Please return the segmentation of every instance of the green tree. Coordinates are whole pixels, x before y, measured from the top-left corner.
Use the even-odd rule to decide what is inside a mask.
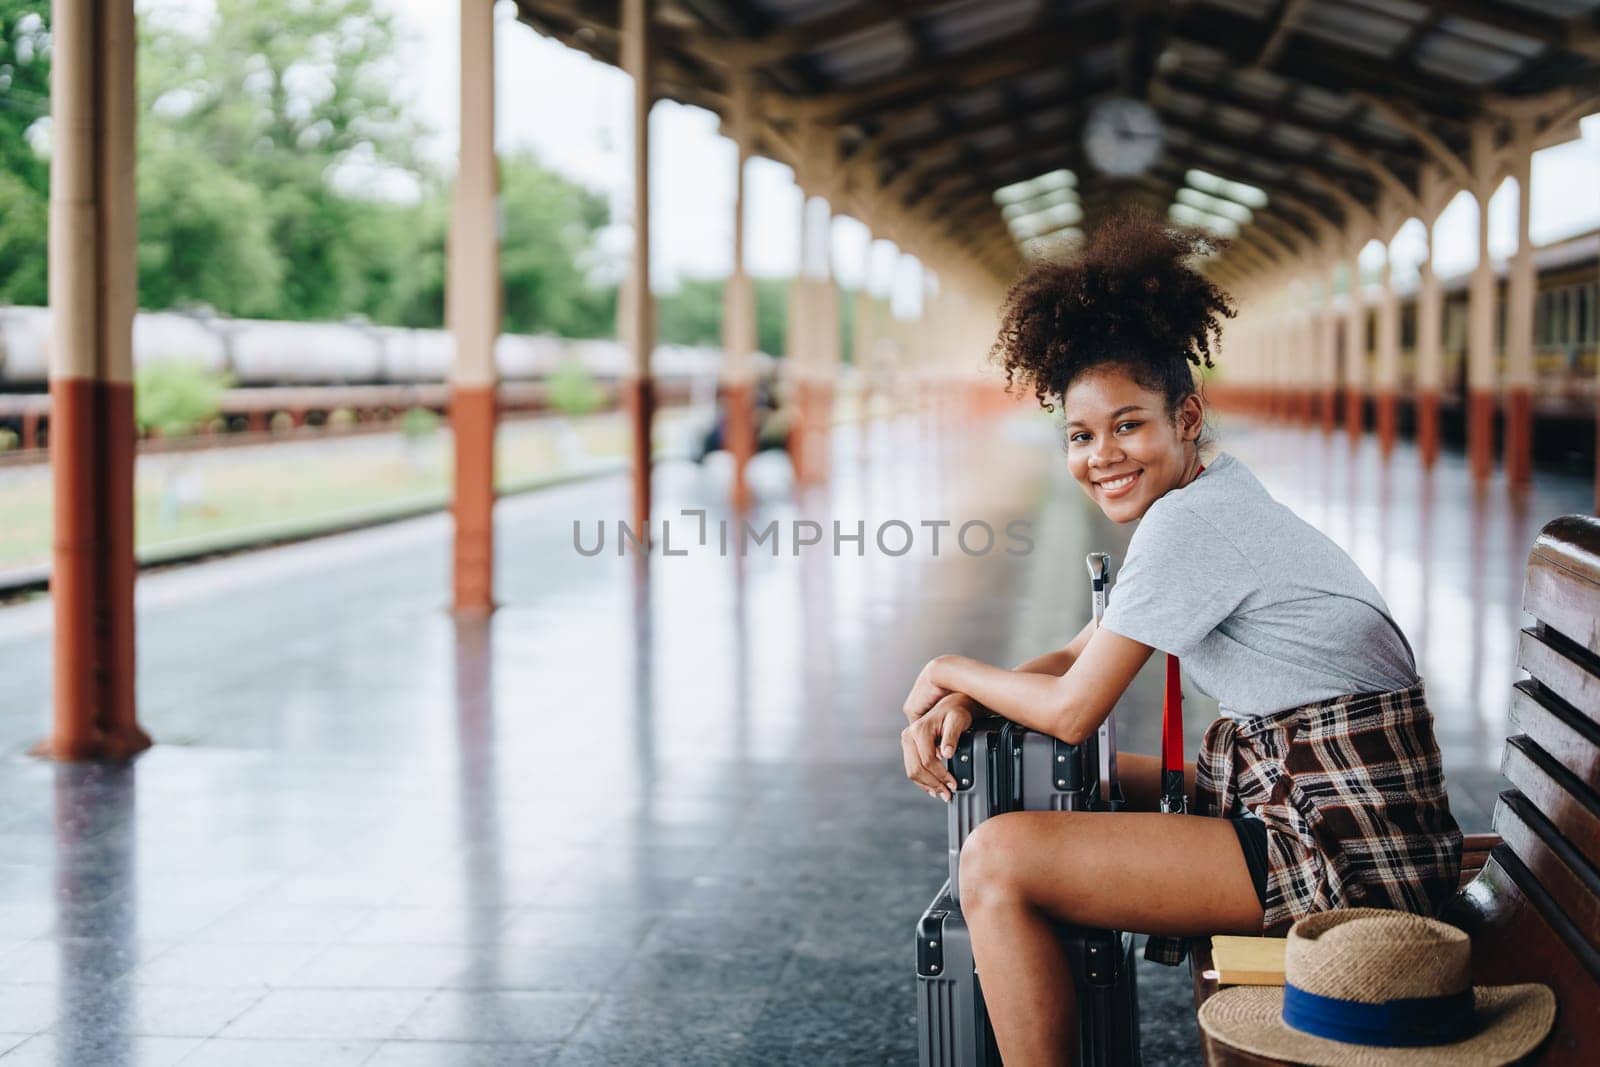
[[[30,136],[41,119],[47,118],[50,71],[49,0],[0,0],[0,302],[39,304],[45,303],[48,202],[48,163],[34,150]]]
[[[419,328],[440,328],[444,322],[444,300],[446,269],[445,245],[450,213],[447,191],[434,182],[419,203],[361,202],[342,238],[352,244],[358,276],[359,298],[354,309],[375,322]]]
[[[183,150],[161,136],[147,138],[137,168],[139,219],[138,253],[140,306],[151,309],[202,303],[243,316],[269,316],[277,310],[285,266],[271,240],[263,195],[255,185],[228,172],[208,156]]]
[[[0,303],[43,305],[47,298],[47,273],[46,269],[48,218],[47,197],[34,190],[16,175],[0,171]]]
[[[780,356],[785,354],[788,305],[792,280],[787,278],[754,278],[756,298],[757,345],[760,350],[771,355]]]
[[[574,358],[563,362],[551,372],[548,383],[550,404],[556,410],[569,415],[587,414],[598,409],[604,403],[604,396],[582,363]]]
[[[333,318],[348,314],[367,301],[367,277],[347,233],[356,229],[365,203],[334,188],[339,167],[394,168],[415,174],[420,170],[414,151],[421,128],[404,110],[395,88],[400,84],[393,19],[368,0],[327,0],[314,4],[293,0],[217,0],[214,16],[198,31],[172,7],[156,7],[144,19],[141,46],[142,156],[153,154],[153,142],[166,139],[180,158],[206,158],[221,173],[257,187],[255,217],[263,220],[273,256],[281,263],[271,314],[285,318]],[[262,251],[233,248],[221,260],[244,258],[260,267],[269,260]],[[178,252],[149,255],[154,264],[174,261]],[[239,193],[233,189],[213,191],[213,203]]]
[[[685,278],[681,280],[676,290],[657,295],[657,334],[662,343],[716,346],[722,344],[723,307],[726,284],[724,279]]]
[[[142,58],[150,71],[144,81],[155,113],[207,133],[207,148],[217,161],[235,173],[249,169],[265,188],[298,183],[346,157],[360,156],[414,171],[419,124],[405,112],[395,90],[403,74],[395,54],[396,34],[392,17],[369,0],[219,0],[203,33],[193,33],[175,8],[157,7],[147,16]]]
[[[135,417],[139,427],[158,430],[164,436],[182,436],[218,413],[225,379],[208,371],[200,364],[177,360],[164,360],[137,368],[135,384]]]
[[[504,329],[515,332],[549,332],[565,336],[593,336],[614,333],[614,310],[608,323],[596,321],[606,307],[615,305],[587,283],[582,268],[597,231],[609,222],[609,208],[602,194],[584,188],[541,166],[534,154],[525,151],[502,158],[500,168],[502,229],[501,266],[504,291]]]
[[[140,306],[150,309],[202,302],[233,315],[296,319],[339,318],[358,313],[385,324],[437,327],[443,325],[446,239],[450,214],[449,183],[415,153],[423,130],[402,105],[394,20],[373,0],[217,0],[209,18],[196,23],[193,9],[174,0],[151,0],[140,8],[138,161]],[[501,197],[505,329],[580,337],[613,336],[617,289],[588,281],[597,232],[609,222],[606,198],[542,167],[530,153],[502,160]],[[50,0],[0,0],[0,300],[40,305],[47,297],[48,162],[33,150],[28,133],[48,113]],[[411,200],[381,199],[364,192],[373,176],[402,179],[418,192]]]
[[[841,287],[839,296],[840,304],[840,319],[839,326],[841,338],[841,362],[853,364],[856,360],[856,354],[854,350],[857,290]]]
[[[657,327],[660,340],[667,343],[721,346],[725,279],[691,279],[683,279],[676,290],[657,295]],[[753,279],[756,308],[756,343],[759,350],[775,356],[785,355],[787,307],[792,279],[757,277]]]
[[[615,287],[591,285],[582,269],[592,250],[597,231],[609,221],[609,209],[603,196],[542,167],[532,153],[520,152],[500,159],[502,228],[500,256],[503,290],[504,330],[522,333],[550,333],[577,338],[614,335],[616,308]],[[430,180],[426,196],[418,206],[364,202],[345,233],[356,250],[364,277],[361,310],[375,321],[411,326],[437,327],[443,324],[446,280],[446,244],[451,213],[449,187]]]
[[[50,52],[49,17],[51,0],[0,0],[0,171],[13,176],[40,194],[48,193],[48,170],[46,162],[34,151],[29,139],[30,129],[49,114]]]

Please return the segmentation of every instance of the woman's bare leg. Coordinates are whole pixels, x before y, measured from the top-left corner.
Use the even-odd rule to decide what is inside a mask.
[[[961,855],[962,910],[972,934],[974,956],[1002,1057],[1008,1063],[1038,1065],[1074,1063],[1077,1038],[1074,987],[1064,950],[1055,934],[1053,922],[1064,919],[1083,926],[1174,935],[1260,932],[1263,915],[1234,829],[1225,819],[1156,813],[1014,812],[987,819],[968,839]]]

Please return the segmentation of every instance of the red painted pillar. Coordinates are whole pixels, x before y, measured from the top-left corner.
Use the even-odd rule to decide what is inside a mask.
[[[462,616],[486,615],[494,609],[493,588],[494,539],[493,512],[496,495],[494,484],[494,446],[497,423],[496,386],[457,384],[452,387],[450,417],[454,443],[454,494],[451,508],[455,526],[453,546],[453,611]]]
[[[1352,444],[1358,443],[1364,427],[1364,406],[1365,398],[1363,390],[1355,387],[1346,389],[1345,402],[1345,427]]]
[[[787,444],[796,485],[806,484],[805,457],[805,437],[807,432],[808,406],[808,390],[805,382],[797,377],[792,380],[790,402],[791,413]]]
[[[631,430],[632,497],[632,520],[634,528],[641,540],[647,537],[652,504],[651,487],[653,464],[651,446],[656,399],[654,379],[646,376],[633,376],[621,383],[625,409]]]
[[[722,388],[725,417],[725,445],[735,461],[731,500],[733,508],[738,511],[748,510],[753,499],[748,480],[748,466],[757,451],[757,427],[755,417],[755,386],[745,380],[725,384]]]
[[[68,760],[125,758],[151,745],[150,739],[137,723],[135,692],[134,422],[132,383],[62,377],[52,379],[52,454],[55,534],[51,588],[55,611],[54,670],[55,723],[51,737],[35,749],[37,754]]]
[[[1418,392],[1416,402],[1416,435],[1418,450],[1425,468],[1430,469],[1435,465],[1439,454],[1440,446],[1439,412],[1440,398],[1437,391],[1429,389]]]
[[[789,446],[797,484],[814,484],[827,479],[831,435],[832,385],[826,381],[800,379],[795,382],[794,415],[789,437]],[[937,417],[943,414],[942,396],[935,391],[929,413]]]
[[[1396,444],[1398,433],[1398,416],[1396,395],[1392,390],[1384,389],[1375,394],[1376,418],[1377,428],[1381,454],[1385,457],[1392,455]]]
[[[1524,388],[1509,388],[1507,392],[1504,455],[1508,483],[1514,486],[1526,486],[1532,482],[1533,401],[1531,391]]]
[[[1496,407],[1494,392],[1487,390],[1469,389],[1467,417],[1469,467],[1475,481],[1486,482],[1492,475],[1494,463],[1493,432]]]
[[[831,465],[833,408],[834,404],[834,388],[831,381],[817,381],[810,385],[809,414],[809,431],[806,442],[807,454],[806,466],[808,478],[814,482],[824,482],[828,479]],[[950,407],[951,411],[959,410],[952,397]]]

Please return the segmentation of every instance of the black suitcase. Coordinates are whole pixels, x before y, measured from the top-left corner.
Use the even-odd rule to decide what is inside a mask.
[[[1098,743],[1092,736],[1084,745],[1073,745],[986,713],[958,741],[954,755],[945,762],[957,784],[948,807],[949,886],[951,898],[959,904],[959,859],[961,848],[975,828],[991,815],[1009,811],[1068,810],[1095,810],[1100,808],[1097,765]]]
[[[957,784],[948,812],[950,878],[922,916],[917,929],[919,1060],[921,1067],[990,1067],[1000,1062],[973,961],[970,936],[959,909],[959,854],[964,841],[984,819],[1007,811],[1121,810],[1125,803],[1116,772],[1114,716],[1081,745],[1074,745],[993,715],[984,715],[963,735],[947,765]],[[1056,928],[1072,967],[1078,1002],[1079,1063],[1088,1067],[1136,1067],[1140,1062],[1136,974],[1132,934],[1060,924]],[[1103,615],[1110,557],[1097,553],[1089,556],[1095,618]]]
[[[916,933],[919,1062],[924,1067],[997,1067],[1001,1061],[990,1026],[974,964],[970,936],[947,881],[919,920]]]
[[[980,978],[975,968],[969,931],[946,883],[920,919],[916,930],[919,1061],[921,1067],[998,1067],[1002,1062],[985,1007]],[[1068,952],[1078,999],[1079,1063],[1085,1067],[1139,1067],[1140,1057],[1134,942],[1131,934],[1059,924],[1055,930]]]

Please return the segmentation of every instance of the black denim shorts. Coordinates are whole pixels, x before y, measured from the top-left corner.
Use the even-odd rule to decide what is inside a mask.
[[[1265,824],[1261,819],[1250,817],[1236,817],[1231,819],[1239,840],[1258,900],[1264,909],[1266,904],[1267,866],[1267,833]]]

